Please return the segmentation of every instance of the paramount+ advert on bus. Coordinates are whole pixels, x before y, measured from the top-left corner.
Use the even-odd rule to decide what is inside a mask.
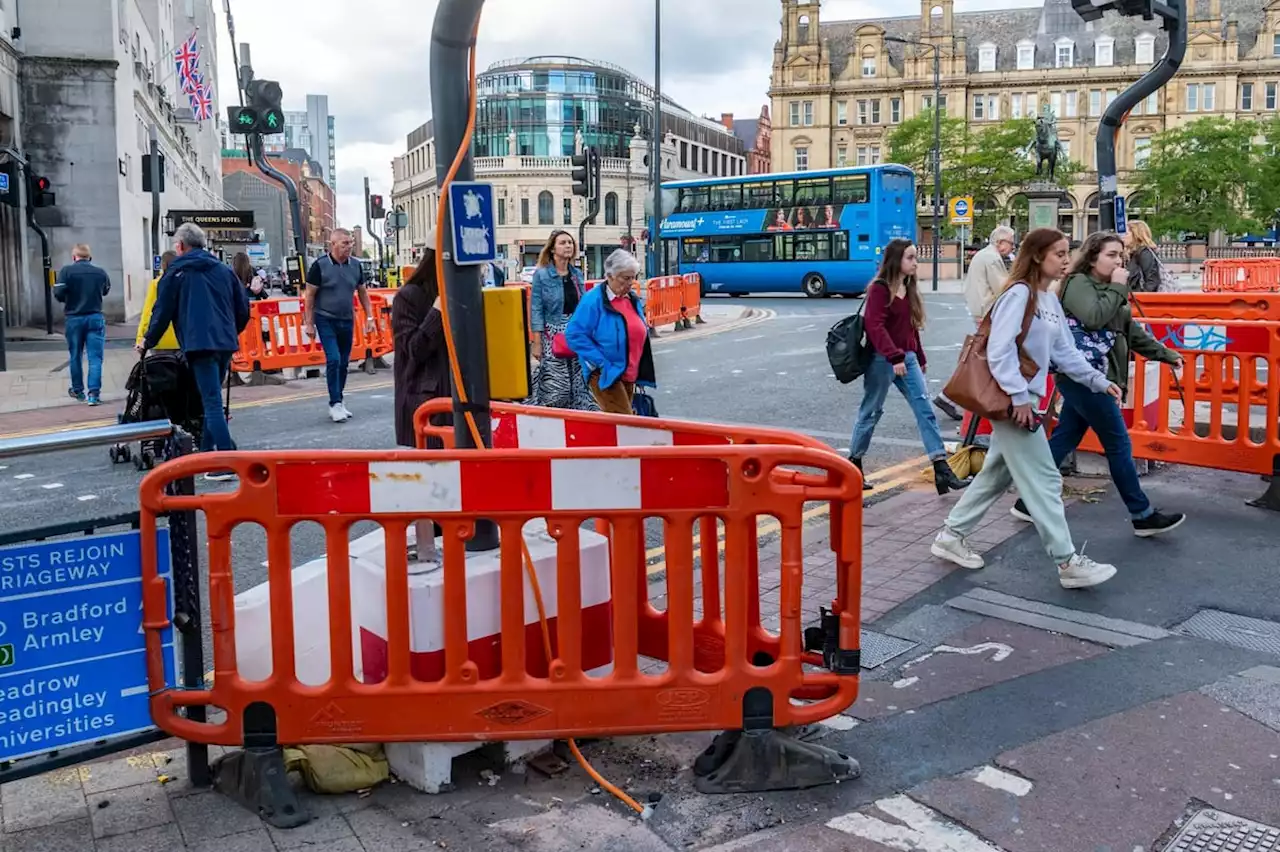
[[[808,231],[838,228],[844,205],[820,205],[816,206],[801,206],[772,208],[765,214],[764,226],[766,231],[775,232]]]

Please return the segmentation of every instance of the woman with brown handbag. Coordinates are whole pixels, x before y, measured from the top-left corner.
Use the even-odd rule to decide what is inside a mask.
[[[992,419],[992,443],[982,469],[952,511],[930,550],[936,556],[972,570],[984,567],[984,560],[965,541],[1011,484],[1016,486],[1036,525],[1046,550],[1058,568],[1061,587],[1074,590],[1099,585],[1116,574],[1115,566],[1098,563],[1074,549],[1061,495],[1062,480],[1036,413],[1036,401],[1045,395],[1049,366],[1090,389],[1119,398],[1121,390],[1088,362],[1075,346],[1058,299],[1048,288],[1067,271],[1070,255],[1068,239],[1056,229],[1036,229],[1024,237],[1005,289],[962,354],[956,377],[948,384],[947,395],[961,403],[980,403],[980,413]],[[985,368],[996,387],[983,387],[977,376]],[[994,403],[993,396],[1008,397],[1007,406]],[[985,360],[973,344],[985,342]],[[979,357],[967,358],[972,349]]]

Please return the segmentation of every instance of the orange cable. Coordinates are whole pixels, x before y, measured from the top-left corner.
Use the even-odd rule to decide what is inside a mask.
[[[444,270],[444,233],[438,228],[446,217],[447,191],[469,150],[475,125],[477,90],[475,38],[478,34],[478,20],[469,55],[469,90],[468,119],[462,142],[439,189],[439,199],[437,203],[436,272],[440,295],[442,319],[452,379],[460,402],[465,406],[468,401],[457,356],[448,307],[447,288]],[[553,658],[553,653],[545,607],[533,560],[526,541],[521,533],[521,543],[526,573],[530,581],[539,617],[544,649],[549,669]],[[602,788],[644,817],[648,816],[648,809],[599,774],[583,756],[573,738],[567,738],[570,751],[590,777]],[[464,409],[463,414],[476,449],[486,449],[472,411]]]

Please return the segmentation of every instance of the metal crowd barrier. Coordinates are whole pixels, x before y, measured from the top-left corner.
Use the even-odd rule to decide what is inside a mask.
[[[142,552],[151,551],[152,581],[166,626],[155,652],[161,664],[160,676],[166,689],[186,689],[202,685],[204,673],[196,523],[193,512],[169,513],[166,529],[152,524],[144,534],[138,511],[73,521],[0,535],[0,704],[6,720],[0,728],[0,784],[158,742],[170,735],[151,721],[144,624]],[[168,437],[166,455],[177,457],[192,453],[191,437],[167,421],[151,421],[0,440],[0,461],[25,456]],[[208,786],[212,780],[206,744],[187,742],[188,777],[194,786]],[[173,478],[166,486],[172,495],[194,495],[194,481],[190,475]],[[51,629],[42,615],[73,610],[90,620],[62,620]],[[205,707],[190,707],[186,713],[193,723],[205,719]],[[161,577],[155,566],[162,555],[168,569]],[[169,546],[161,552],[156,545],[167,536]],[[102,583],[98,575],[110,576],[111,583]]]

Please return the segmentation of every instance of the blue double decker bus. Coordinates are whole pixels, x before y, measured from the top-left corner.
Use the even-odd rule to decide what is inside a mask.
[[[883,246],[894,237],[917,238],[915,174],[900,164],[871,166],[673,182],[663,185],[664,207],[672,211],[660,224],[663,264],[667,274],[697,272],[702,277],[704,294],[803,293],[811,297],[861,294],[875,275]]]

